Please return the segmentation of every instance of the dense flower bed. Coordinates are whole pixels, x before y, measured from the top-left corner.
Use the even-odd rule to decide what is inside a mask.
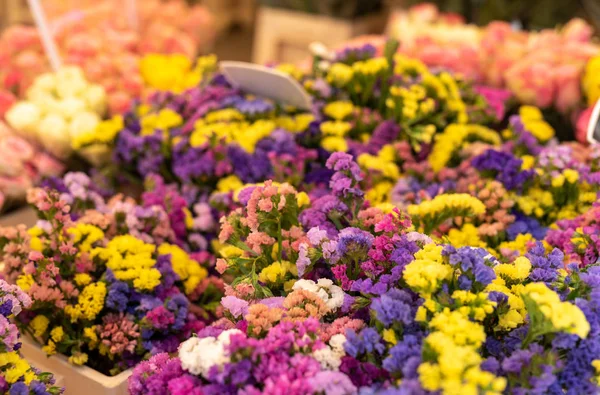
[[[305,112],[234,88],[219,73],[215,57],[202,57],[193,63],[178,57],[147,57],[143,69],[159,91],[134,104],[128,113],[98,123],[95,129],[76,135],[72,147],[98,167],[92,176],[76,173],[49,179],[28,195],[40,218],[35,227],[0,228],[1,255],[7,280],[18,285],[32,301],[14,321],[50,355],[61,352],[75,365],[85,364],[109,375],[134,367],[128,390],[133,394],[195,393],[292,394],[463,394],[596,393],[600,391],[600,248],[599,233],[600,153],[597,146],[558,142],[554,130],[536,106],[514,106],[508,91],[477,85],[398,53],[396,43],[389,41],[380,55],[371,44],[340,50],[330,62],[317,61],[311,72],[303,72],[291,65],[275,66],[301,83],[313,98],[313,109]],[[595,81],[590,73],[585,88],[593,94]],[[130,196],[115,194],[115,185]],[[164,74],[150,72],[158,66]]]
[[[397,210],[387,213],[366,202],[358,185],[362,177],[358,166],[347,153],[333,153],[326,165],[335,172],[330,182],[331,192],[321,198],[329,204],[310,203],[289,184],[272,184],[244,189],[240,195],[245,207],[230,214],[222,223],[220,235],[226,251],[216,268],[235,277],[221,302],[227,316],[181,344],[176,359],[162,353],[137,366],[128,386],[131,394],[160,393],[322,393],[335,394],[380,393],[420,394],[433,393],[594,393],[598,391],[600,310],[597,300],[600,275],[596,266],[564,265],[561,250],[546,251],[542,243],[533,244],[526,254],[504,264],[483,248],[454,246],[433,241],[429,236],[415,231],[410,219]],[[446,209],[450,217],[468,218],[481,209],[464,196],[457,196],[456,203]],[[326,207],[330,209],[316,226],[306,224]],[[427,221],[426,217],[416,214],[417,221]]]

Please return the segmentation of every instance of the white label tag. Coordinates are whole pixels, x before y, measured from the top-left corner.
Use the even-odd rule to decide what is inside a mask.
[[[592,144],[600,142],[600,98],[596,103],[592,111],[588,125],[587,134],[587,139],[590,144]]]
[[[311,97],[300,84],[300,83],[285,73],[263,66],[245,62],[223,61],[220,64],[221,69],[228,81],[234,86],[248,93],[269,98],[273,100],[305,110],[311,110]]]

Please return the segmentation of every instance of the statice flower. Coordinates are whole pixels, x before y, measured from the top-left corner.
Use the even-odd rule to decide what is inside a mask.
[[[535,172],[534,170],[521,170],[522,160],[517,158],[509,153],[490,149],[475,158],[471,161],[472,166],[484,173],[490,173],[494,178],[502,183],[507,190],[521,190],[527,182],[533,179]]]

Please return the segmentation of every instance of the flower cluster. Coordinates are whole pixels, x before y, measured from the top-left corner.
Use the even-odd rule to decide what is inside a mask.
[[[600,282],[600,273],[595,266],[563,265],[564,254],[558,248],[548,253],[541,242],[534,243],[507,263],[485,249],[471,246],[456,247],[414,231],[412,223],[397,210],[388,213],[365,200],[359,183],[364,179],[357,164],[345,153],[334,153],[326,165],[333,171],[329,193],[303,205],[298,193],[286,184],[276,185],[271,182],[241,190],[239,198],[245,206],[221,221],[222,257],[217,266],[234,276],[221,303],[225,316],[181,344],[177,359],[161,354],[137,367],[128,385],[132,394],[166,391],[177,394],[197,389],[204,392],[237,393],[358,393],[472,393],[591,393],[596,392],[600,320],[600,307],[596,300]],[[479,200],[476,218],[487,206]],[[310,223],[321,212],[316,224]],[[318,211],[329,205],[331,210]]]
[[[190,58],[207,49],[214,39],[214,29],[213,17],[206,7],[199,5],[191,6],[182,1],[147,0],[136,7],[137,20],[132,21],[129,15],[109,1],[82,0],[75,3],[52,0],[44,3],[45,12],[51,22],[54,39],[64,64],[80,67],[88,80],[100,85],[106,90],[108,106],[112,114],[125,112],[131,105],[131,101],[144,95],[145,88],[139,61],[145,54],[170,53],[183,54]],[[35,26],[13,25],[5,28],[0,38],[3,68],[0,72],[0,116],[18,98],[22,98],[36,76],[50,70],[50,65],[42,47],[41,38]]]
[[[6,112],[7,123],[24,137],[42,146],[49,152],[61,159],[65,159],[71,154],[71,141],[80,134],[94,130],[106,112],[106,93],[102,86],[89,83],[85,78],[81,69],[73,66],[61,68],[55,73],[48,73],[38,76],[26,93],[27,100],[19,101]]]
[[[44,373],[31,366],[19,353],[21,346],[20,335],[16,325],[9,320],[13,317],[19,315],[23,310],[31,307],[32,300],[26,293],[17,286],[9,284],[0,279],[0,394],[50,394],[55,395],[63,393],[64,389],[54,386],[54,377],[49,373]]]
[[[553,106],[561,112],[566,113],[576,109],[582,96],[580,84],[587,61],[599,52],[598,46],[593,39],[593,28],[581,19],[574,19],[558,29],[545,29],[540,32],[516,30],[507,22],[495,21],[481,28],[468,24],[459,16],[440,12],[434,4],[428,3],[418,5],[404,12],[396,13],[391,22],[392,35],[402,41],[401,53],[421,60],[431,67],[437,66],[459,73],[472,80],[494,86],[507,87],[522,103],[545,107]],[[583,89],[590,93],[592,83],[589,78]]]
[[[187,295],[198,291],[208,274],[207,270],[174,243],[175,239],[166,214],[160,206],[143,207],[126,200],[116,201],[96,210],[85,210],[82,202],[104,203],[93,189],[87,189],[84,183],[90,181],[85,176],[74,174],[66,178],[62,194],[52,189],[34,189],[29,192],[29,200],[38,211],[40,218],[35,226],[27,230],[23,228],[2,228],[3,259],[6,263],[4,271],[33,301],[17,319],[17,325],[25,332],[43,345],[43,350],[49,355],[60,353],[69,357],[69,362],[78,365],[86,364],[106,374],[115,374],[156,353],[175,351],[179,341],[205,325],[193,313]],[[70,204],[79,208],[80,212],[71,212]]]

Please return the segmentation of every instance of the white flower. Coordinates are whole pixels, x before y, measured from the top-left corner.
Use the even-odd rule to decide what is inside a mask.
[[[49,152],[61,159],[67,158],[71,152],[70,136],[67,123],[64,118],[57,114],[52,113],[45,116],[40,122],[38,126],[38,139],[46,149]]]
[[[75,115],[72,119],[69,125],[69,134],[72,139],[82,134],[94,131],[97,126],[100,122],[99,116],[95,113],[88,111],[82,111]]]
[[[102,116],[106,111],[107,105],[107,99],[105,90],[102,86],[95,84],[90,84],[85,90],[83,94],[83,98],[86,103],[88,108],[92,111]]]
[[[321,365],[324,370],[338,370],[341,364],[341,360],[345,354],[344,345],[346,339],[344,335],[338,334],[330,338],[329,344],[324,347],[313,352],[312,355]]]
[[[333,312],[343,305],[344,297],[344,293],[341,288],[333,284],[332,280],[322,278],[316,283],[311,280],[307,280],[303,279],[296,281],[292,288],[295,290],[302,289],[313,293],[321,298],[329,308],[331,312]]]
[[[70,66],[68,67],[64,67],[57,71],[55,76],[56,78],[56,85],[55,90],[57,95],[61,98],[76,97],[82,95],[88,84],[84,76],[82,70],[78,67]]]
[[[217,338],[213,337],[199,338],[194,337],[187,340],[179,345],[179,356],[183,369],[195,375],[200,375],[207,377],[209,370],[214,366],[222,367],[225,363],[229,362],[229,357],[225,355],[224,347],[229,344],[231,335],[242,332],[236,329],[233,329],[222,332]]]
[[[48,93],[52,92],[56,86],[56,78],[55,74],[51,73],[45,73],[36,77],[33,82],[31,86],[28,90],[27,95],[29,95],[29,92],[38,91],[44,91]]]
[[[39,108],[31,102],[21,101],[12,106],[6,113],[5,117],[9,125],[23,136],[31,138],[36,136],[37,131],[37,125],[40,119],[41,115]]]
[[[67,119],[71,119],[78,114],[86,110],[86,104],[84,100],[76,97],[69,97],[58,101],[58,106],[57,110],[60,115]]]

